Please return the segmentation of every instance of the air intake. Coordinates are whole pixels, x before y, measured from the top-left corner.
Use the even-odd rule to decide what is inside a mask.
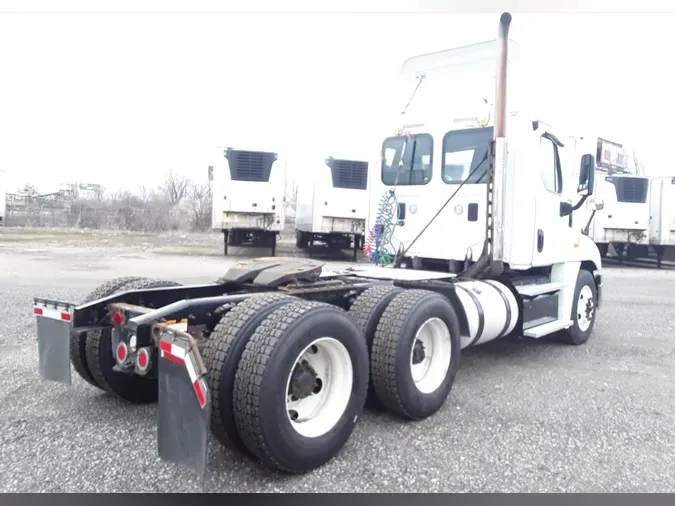
[[[618,202],[629,203],[646,203],[648,192],[648,181],[646,178],[630,177],[621,177],[611,178],[606,179],[615,185],[616,196]]]
[[[231,180],[235,181],[268,182],[270,177],[272,165],[277,160],[277,154],[270,152],[246,151],[227,149],[225,153],[229,166]]]
[[[329,158],[325,163],[331,168],[333,188],[356,189],[363,190],[367,189],[368,162],[357,161]]]

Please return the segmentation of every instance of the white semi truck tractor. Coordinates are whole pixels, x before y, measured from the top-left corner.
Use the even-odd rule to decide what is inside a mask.
[[[465,349],[499,339],[554,337],[563,344],[582,345],[592,336],[602,289],[601,258],[597,246],[572,223],[574,214],[594,192],[594,153],[581,157],[578,177],[558,132],[529,113],[510,111],[506,99],[510,13],[500,17],[498,40],[445,54],[450,61],[454,54],[459,83],[472,59],[489,88],[497,84],[490,124],[469,128],[435,112],[456,91],[451,87],[430,102],[429,118],[420,113],[417,127],[409,127],[383,140],[379,179],[384,179],[386,201],[392,190],[401,234],[391,262],[327,271],[319,260],[304,258],[259,258],[238,262],[212,283],[184,285],[168,280],[128,277],[111,280],[78,303],[34,298],[40,377],[70,386],[72,370],[92,388],[107,391],[131,403],[158,403],[158,450],[160,458],[189,467],[204,476],[209,437],[266,466],[289,473],[306,473],[331,460],[347,444],[365,406],[378,404],[403,420],[424,420],[444,408]],[[380,230],[370,242],[371,250],[383,253],[387,247]],[[462,259],[461,270],[450,272],[448,260]]]

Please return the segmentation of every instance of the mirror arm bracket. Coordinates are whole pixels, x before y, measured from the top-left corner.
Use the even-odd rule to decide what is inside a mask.
[[[576,211],[577,210],[585,203],[589,196],[590,195],[584,195],[580,200],[572,209],[572,211]]]
[[[594,217],[596,210],[593,210],[589,219],[586,225],[582,231],[582,234],[588,236],[590,231],[590,227]]]

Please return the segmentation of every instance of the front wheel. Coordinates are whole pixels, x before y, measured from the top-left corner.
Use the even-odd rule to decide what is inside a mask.
[[[597,311],[597,288],[592,274],[588,270],[582,269],[579,272],[575,289],[571,318],[573,325],[568,329],[562,332],[560,337],[563,342],[574,345],[580,345],[586,343],[592,332],[595,322]]]

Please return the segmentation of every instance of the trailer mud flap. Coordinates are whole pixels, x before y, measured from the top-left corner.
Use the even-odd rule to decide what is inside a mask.
[[[158,403],[158,452],[161,459],[181,465],[195,471],[203,486],[206,469],[210,420],[211,400],[206,382],[203,377],[204,372],[200,357],[194,355],[199,352],[191,349],[187,338],[167,330],[162,335],[159,342],[159,363],[158,378],[159,382]]]
[[[70,342],[72,330],[72,311],[74,306],[70,304],[40,299],[34,299],[33,313],[36,317],[37,329],[37,339],[39,359],[39,375],[44,379],[71,386],[72,382],[70,363]]]

